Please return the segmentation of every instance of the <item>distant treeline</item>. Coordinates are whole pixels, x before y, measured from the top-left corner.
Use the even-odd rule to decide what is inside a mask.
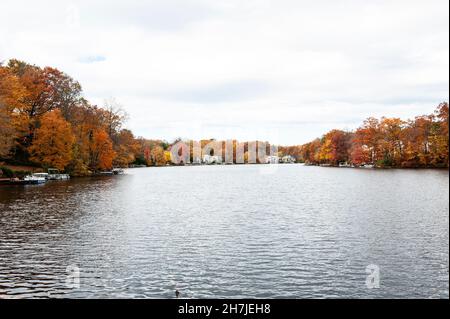
[[[136,138],[131,131],[123,127],[128,115],[114,99],[106,100],[102,108],[92,104],[83,97],[81,85],[69,76],[55,68],[47,67],[43,68],[13,59],[4,65],[0,65],[0,161],[10,165],[27,165],[64,170],[74,175],[89,175],[98,171],[108,170],[114,167],[126,167],[132,164],[152,166],[161,166],[171,163],[170,148],[181,140],[177,139],[172,143],[159,140],[148,140],[140,137]],[[361,127],[354,132],[334,130],[306,145],[283,147],[278,147],[278,156],[291,155],[299,161],[314,164],[338,165],[345,162],[353,165],[372,164],[382,167],[448,167],[448,103],[441,103],[433,115],[420,116],[411,121],[403,121],[397,118],[367,119]],[[236,148],[243,147],[245,164],[249,162],[248,142],[240,142],[233,140],[233,162],[236,162]],[[202,148],[215,139],[198,141]],[[271,145],[266,142],[268,156]],[[193,159],[193,147],[191,147],[191,162]]]
[[[89,175],[99,171],[109,170],[113,167],[126,167],[130,165],[163,166],[171,163],[170,148],[182,139],[178,139],[171,143],[160,140],[150,140],[134,136],[131,131],[123,127],[128,115],[114,99],[106,100],[104,105],[100,107],[92,104],[83,97],[81,85],[68,75],[55,68],[49,67],[43,68],[13,59],[4,65],[0,64],[0,164],[33,166],[44,168],[55,168],[78,176]],[[215,140],[204,140],[200,142],[203,146]],[[234,150],[238,143],[234,140],[233,146]],[[244,143],[247,152],[248,143]]]
[[[418,116],[412,120],[404,121],[398,118],[369,118],[354,132],[338,130],[332,130],[322,137],[304,145],[280,148],[282,152],[295,156],[300,161],[311,164],[326,164],[336,166],[343,163],[359,166],[366,164],[370,164],[380,167],[431,168],[449,168],[449,134],[448,130],[449,122],[449,110],[448,103],[441,103],[433,114],[429,115]]]

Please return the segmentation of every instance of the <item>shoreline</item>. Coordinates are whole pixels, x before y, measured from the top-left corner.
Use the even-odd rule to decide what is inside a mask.
[[[444,171],[442,170],[450,171],[450,167],[367,167],[345,166],[338,166],[298,163],[281,163],[277,164],[259,163],[230,163],[228,164],[195,164],[173,165],[147,166],[143,167],[142,166],[136,167],[126,167],[120,168],[126,170],[132,169],[157,168],[191,167],[199,167],[230,166],[269,166],[278,165],[282,166],[289,165],[296,165],[308,167],[331,168],[366,170],[435,170]],[[34,167],[26,167],[33,169],[29,171],[15,170],[12,168],[23,168],[27,166],[4,165],[3,167],[7,168],[13,172],[16,176],[21,176],[25,173],[29,173],[32,174],[44,171],[44,168]],[[119,175],[109,175],[98,173],[92,173],[94,174],[84,175],[69,174],[71,178],[101,178],[106,177],[117,176]],[[11,186],[8,182],[12,177],[0,177],[0,186]]]
[[[331,168],[347,169],[370,170],[391,170],[395,169],[404,170],[449,170],[449,167],[373,167],[369,168],[365,167],[349,167],[329,166],[311,165],[307,165],[303,163],[291,163],[269,164],[259,164],[255,163],[251,164],[244,163],[246,164],[222,164],[200,165],[194,165],[190,164],[180,165],[168,165],[156,166],[136,167],[122,168],[125,169],[133,169],[156,168],[183,167],[202,167],[226,166],[257,166],[261,165],[266,166],[272,166],[276,165],[283,166],[296,165],[308,167]],[[87,177],[98,177],[96,176],[84,176]]]

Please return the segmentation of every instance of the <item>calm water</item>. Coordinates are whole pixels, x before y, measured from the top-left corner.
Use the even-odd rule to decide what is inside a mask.
[[[175,289],[179,289],[185,298],[243,297],[280,298],[373,298],[449,298],[449,171],[419,170],[359,170],[281,165],[274,171],[267,166],[222,166],[153,168],[128,170],[126,175],[93,179],[74,179],[68,182],[52,182],[43,186],[11,187],[0,186],[0,298],[30,297],[173,298]],[[376,264],[380,270],[380,289],[368,289],[366,285],[366,266]],[[80,289],[66,287],[67,266],[80,267]]]

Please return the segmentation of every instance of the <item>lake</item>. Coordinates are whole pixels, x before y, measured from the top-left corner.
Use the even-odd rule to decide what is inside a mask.
[[[0,186],[0,298],[174,298],[177,288],[183,298],[449,298],[449,173],[445,170],[381,170],[314,167],[293,164],[287,165],[200,166],[129,169],[124,175],[98,178],[82,178],[36,186]],[[375,267],[380,288],[366,285],[368,265]],[[71,287],[66,281],[78,272],[81,277]]]

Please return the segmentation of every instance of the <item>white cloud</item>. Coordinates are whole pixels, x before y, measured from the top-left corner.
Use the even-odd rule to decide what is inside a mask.
[[[278,142],[289,144],[301,143],[320,135],[330,128],[355,128],[365,117],[382,115],[408,117],[431,112],[438,103],[448,99],[449,71],[449,31],[448,0],[433,0],[429,1],[379,0],[370,2],[353,0],[336,1],[252,0],[243,1],[169,0],[113,2],[109,1],[42,1],[36,3],[20,0],[5,0],[0,10],[0,60],[15,57],[35,64],[56,66],[81,82],[87,98],[97,103],[112,95],[125,106],[131,117],[129,125],[139,136],[171,139],[179,136],[197,138],[246,138],[260,134],[259,139],[277,138]]]

